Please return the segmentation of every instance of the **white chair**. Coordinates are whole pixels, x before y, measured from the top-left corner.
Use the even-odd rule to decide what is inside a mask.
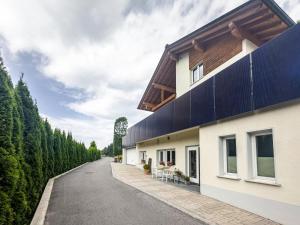
[[[154,178],[154,175],[156,179],[160,177],[163,177],[163,170],[164,166],[160,165],[156,168],[152,168],[152,178]]]
[[[175,165],[171,166],[170,168],[163,170],[162,179],[163,182],[164,178],[167,183],[168,179],[173,180],[174,178],[175,171],[176,169]]]

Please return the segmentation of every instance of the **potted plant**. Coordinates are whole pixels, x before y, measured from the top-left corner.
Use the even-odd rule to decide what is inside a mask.
[[[175,180],[179,183],[181,180],[183,175],[182,171],[181,171],[177,169],[173,172],[175,173],[174,180],[175,182]]]
[[[167,166],[171,167],[172,165],[173,167],[173,162],[172,161],[168,161],[167,164]]]
[[[183,174],[182,171],[178,170],[175,170],[176,177],[177,175],[179,178],[182,177]]]
[[[118,162],[122,162],[122,155],[118,155]]]
[[[188,176],[184,176],[185,184],[188,185],[190,184],[190,177]]]
[[[150,173],[150,166],[147,164],[146,163],[143,167],[144,169],[144,173],[147,175],[151,174]]]
[[[160,161],[160,165],[165,166],[165,162],[164,161]]]

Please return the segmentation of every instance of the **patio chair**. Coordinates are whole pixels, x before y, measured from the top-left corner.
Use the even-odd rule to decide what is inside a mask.
[[[160,177],[162,177],[163,173],[164,166],[160,165],[156,168],[152,168],[152,178],[154,178],[154,175],[156,179]]]
[[[166,182],[169,180],[167,179],[174,180],[174,176],[176,168],[174,164],[173,166],[172,166],[167,169],[163,170],[162,179],[163,180],[165,179]]]

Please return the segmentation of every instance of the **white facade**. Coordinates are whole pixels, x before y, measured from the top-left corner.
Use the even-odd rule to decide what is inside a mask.
[[[138,161],[138,152],[136,148],[132,148],[130,149],[124,150],[123,153],[123,161],[127,163],[125,164],[132,165],[137,165]],[[125,154],[125,158],[124,160],[124,156]]]
[[[285,106],[281,108],[223,122],[213,125],[200,128],[199,137],[200,149],[201,193],[221,200],[284,224],[297,224],[300,220],[300,191],[299,187],[300,183],[300,155],[299,151],[300,141],[300,119],[299,117],[300,107],[299,103],[295,105]],[[275,171],[275,179],[264,179],[254,178],[252,173],[254,164],[251,158],[251,146],[249,138],[252,132],[271,131],[273,136]],[[237,177],[227,177],[220,173],[220,167],[223,159],[220,156],[220,137],[235,135],[236,140],[237,170]]]
[[[179,97],[188,91],[190,88],[191,83],[189,73],[190,75],[189,64],[189,55],[187,54],[185,54],[180,56],[178,61],[176,63],[176,95],[177,99]]]
[[[154,168],[158,166],[159,162],[159,158],[158,151],[165,150],[169,150],[174,149],[176,153],[176,168],[187,174],[186,161],[187,161],[186,156],[186,148],[189,146],[199,146],[199,129],[193,129],[193,130],[181,132],[179,133],[166,136],[150,141],[143,142],[138,144],[137,147],[138,151],[146,151],[147,157],[152,159],[152,167]]]
[[[164,136],[137,144],[137,152],[146,152],[147,158],[152,158],[152,167],[156,167],[159,162],[159,151],[173,149],[176,153],[176,168],[182,171],[184,174],[189,175],[189,160],[188,151],[189,147],[199,147],[199,161],[197,161],[199,168],[200,193],[212,197],[284,224],[296,225],[300,219],[300,155],[299,151],[300,141],[300,102],[292,105],[286,105],[282,107],[263,112],[259,112],[246,116],[216,123],[208,126],[195,128]],[[262,131],[271,131],[273,136],[275,169],[275,179],[267,180],[253,179],[253,165],[251,159],[251,149],[249,142],[252,133],[260,132]],[[222,137],[232,137],[233,135],[236,140],[236,152],[237,172],[236,176],[227,176],[223,174],[222,164],[223,160],[220,141]]]

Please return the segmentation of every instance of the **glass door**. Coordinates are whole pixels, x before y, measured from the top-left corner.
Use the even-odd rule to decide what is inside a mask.
[[[199,167],[198,146],[187,147],[187,173],[190,178],[190,181],[194,183],[199,183]]]

